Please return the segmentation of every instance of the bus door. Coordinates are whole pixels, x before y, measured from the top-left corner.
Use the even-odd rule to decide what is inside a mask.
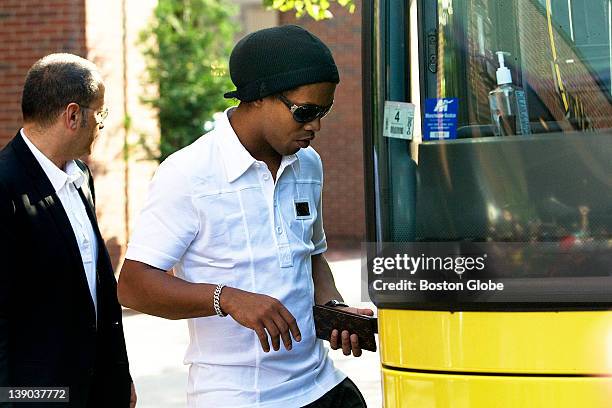
[[[364,85],[364,139],[366,163],[367,257],[368,295],[378,307],[385,406],[436,407],[605,407],[612,397],[612,0],[374,0],[363,5]]]

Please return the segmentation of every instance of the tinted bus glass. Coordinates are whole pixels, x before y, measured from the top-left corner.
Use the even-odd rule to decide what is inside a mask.
[[[459,123],[459,137],[487,136],[491,134],[491,114],[487,94],[497,86],[496,71],[499,65],[496,52],[506,52],[506,64],[511,70],[513,82],[525,90],[531,127],[534,133],[550,132],[587,131],[612,128],[612,109],[611,0],[438,0],[437,26],[438,40],[438,62],[434,80],[436,97],[458,97],[460,102]]]

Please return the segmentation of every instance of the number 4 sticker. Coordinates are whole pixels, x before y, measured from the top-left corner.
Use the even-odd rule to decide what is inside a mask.
[[[385,103],[384,113],[383,136],[408,140],[412,140],[413,136],[413,129],[415,105],[411,103],[387,101]]]

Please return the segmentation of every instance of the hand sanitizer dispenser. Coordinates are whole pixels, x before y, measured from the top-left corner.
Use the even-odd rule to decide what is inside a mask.
[[[499,67],[496,72],[497,82],[497,87],[489,93],[489,100],[492,122],[494,126],[496,136],[515,135],[524,135],[531,134],[527,104],[524,91],[519,87],[512,84],[512,76],[510,70],[505,65],[505,56],[510,54],[500,51],[496,53],[499,61]]]

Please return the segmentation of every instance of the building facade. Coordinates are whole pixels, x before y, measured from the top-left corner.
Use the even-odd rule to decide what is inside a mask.
[[[0,147],[7,144],[21,126],[21,91],[27,70],[38,58],[53,52],[70,52],[89,59],[98,65],[106,82],[106,103],[110,111],[102,136],[96,143],[92,155],[87,159],[94,172],[96,183],[98,220],[115,266],[119,268],[129,237],[130,229],[145,199],[148,183],[158,163],[149,159],[141,142],[154,147],[160,138],[155,112],[141,102],[143,94],[155,92],[144,85],[144,61],[138,42],[138,35],[150,20],[157,0],[112,0],[101,3],[94,0],[3,0],[0,4]],[[296,21],[293,13],[280,13],[263,10],[260,0],[234,0],[242,11],[237,18],[244,34],[260,28],[281,24],[299,24],[312,31],[330,46],[340,70],[341,82],[336,94],[335,105],[313,145],[323,157],[325,172],[324,206],[325,226],[330,244],[357,243],[363,240],[365,228],[364,212],[361,107],[361,20],[359,7],[353,15],[336,5],[332,6],[335,19],[316,23],[306,17]]]

